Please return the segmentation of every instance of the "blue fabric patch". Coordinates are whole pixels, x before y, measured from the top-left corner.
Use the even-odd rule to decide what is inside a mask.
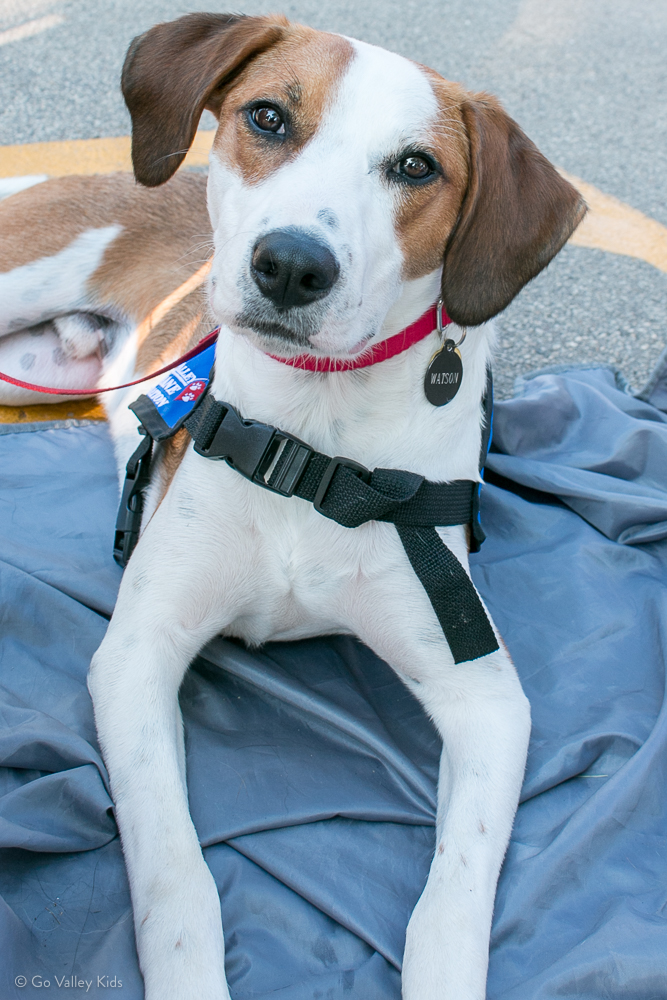
[[[495,405],[495,447],[486,465],[513,490],[488,483],[482,492],[487,542],[471,561],[472,575],[510,650],[532,708],[533,732],[522,797],[495,904],[488,1000],[664,1000],[667,981],[665,851],[667,820],[667,714],[665,703],[667,636],[667,414],[618,390],[612,373],[599,369],[527,379],[520,397]],[[190,809],[222,899],[230,989],[236,998],[307,1000],[400,1000],[400,964],[408,917],[424,886],[435,848],[435,792],[441,746],[431,722],[394,672],[350,636],[330,636],[251,649],[217,638],[194,661],[179,692],[187,739]],[[54,976],[77,976],[95,983],[87,996],[142,1000],[144,989],[136,955],[128,885],[85,680],[89,662],[108,625],[122,573],[109,554],[118,500],[117,474],[107,424],[69,428],[0,425],[0,539],[0,597],[3,609],[0,673],[0,998],[30,1000],[37,994],[15,985],[18,976],[51,980],[46,999],[60,997]],[[653,397],[667,407],[667,375],[663,369]],[[97,975],[122,980],[122,990],[97,989]],[[164,539],[166,558],[175,540]]]
[[[192,412],[195,404],[207,387],[215,355],[215,342],[184,363],[175,368],[161,379],[146,395],[156,408],[159,415],[168,427],[173,428]]]

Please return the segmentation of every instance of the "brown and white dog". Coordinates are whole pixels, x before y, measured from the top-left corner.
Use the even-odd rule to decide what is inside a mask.
[[[493,338],[490,321],[557,252],[583,216],[584,204],[492,97],[468,93],[425,67],[370,45],[288,23],[284,18],[199,14],[154,27],[130,46],[122,82],[133,121],[133,159],[137,181],[121,176],[51,180],[14,195],[0,206],[0,368],[35,382],[72,387],[111,384],[154,369],[179,355],[217,323],[221,326],[212,392],[250,417],[281,427],[328,455],[344,455],[366,466],[411,470],[437,482],[479,478],[482,397]],[[256,644],[335,632],[355,634],[390,664],[429,713],[443,739],[434,855],[428,881],[407,928],[403,973],[404,1000],[481,1000],[484,996],[495,888],[518,802],[529,734],[529,708],[506,649],[458,665],[391,523],[370,522],[351,530],[319,515],[309,503],[260,490],[223,463],[208,462],[193,451],[184,430],[158,456],[139,545],[126,570],[111,624],[91,667],[89,683],[129,875],[141,968],[150,1000],[228,999],[219,898],[189,814],[178,690],[189,662],[219,632]],[[451,403],[434,408],[423,395],[423,377],[439,339],[435,332],[396,357],[360,370],[323,373],[293,368],[270,355],[350,358],[415,321],[441,295],[453,323],[472,328],[461,348],[465,378]],[[204,107],[220,121],[210,157],[207,216],[204,178],[186,173],[171,179],[191,143]],[[136,389],[106,399],[121,468],[137,444],[136,419],[126,408]],[[468,554],[464,527],[437,530],[467,570]],[[38,402],[36,394],[3,386],[2,402]],[[209,279],[201,283],[212,227],[214,253]],[[163,573],[166,538],[173,572]]]

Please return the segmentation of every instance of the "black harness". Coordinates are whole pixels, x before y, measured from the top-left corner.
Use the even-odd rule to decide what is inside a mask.
[[[116,527],[114,557],[124,568],[137,542],[141,525],[144,489],[148,486],[153,442],[167,439],[184,425],[193,440],[195,451],[207,459],[224,460],[249,481],[283,497],[297,496],[312,503],[319,513],[350,529],[372,520],[394,523],[412,567],[431,601],[456,663],[476,659],[500,648],[480,598],[463,566],[438,535],[436,527],[470,524],[472,551],[477,551],[484,537],[479,518],[479,483],[465,479],[443,484],[431,482],[412,472],[390,469],[369,470],[348,458],[325,456],[292,435],[270,425],[242,418],[235,408],[205,392],[191,412],[172,427],[164,422],[152,401],[144,394],[130,406],[143,425],[143,439],[129,461]],[[485,414],[480,464],[482,469],[490,441],[492,414],[492,384],[490,370],[483,405]]]

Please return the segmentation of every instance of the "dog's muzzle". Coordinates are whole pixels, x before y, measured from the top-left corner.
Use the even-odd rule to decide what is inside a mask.
[[[338,279],[340,271],[337,260],[329,248],[321,241],[299,229],[284,229],[271,232],[260,238],[253,249],[250,269],[253,279],[264,297],[269,299],[280,309],[308,305],[327,296]]]

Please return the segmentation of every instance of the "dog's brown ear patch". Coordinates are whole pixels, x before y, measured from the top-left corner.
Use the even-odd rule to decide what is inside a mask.
[[[174,21],[157,25],[131,42],[122,71],[122,90],[133,122],[132,157],[135,176],[140,183],[152,187],[160,185],[169,179],[179,167],[192,143],[203,109],[210,103],[215,104],[214,94],[235,76],[247,62],[282,38],[288,26],[287,20],[281,17],[250,17],[226,14],[197,13],[184,16]]]
[[[461,113],[469,141],[469,180],[459,217],[445,250],[442,289],[443,298],[448,315],[459,325],[474,326],[486,321],[504,309],[526,283],[540,272],[561,248],[584,216],[587,207],[576,189],[562,178],[494,98],[482,93],[462,102]]]

